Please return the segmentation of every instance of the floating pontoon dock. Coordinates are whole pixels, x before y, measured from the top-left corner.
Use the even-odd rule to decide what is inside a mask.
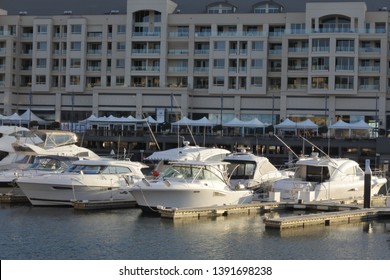
[[[294,210],[315,211],[315,214],[309,214],[265,219],[265,226],[268,228],[279,228],[277,229],[304,227],[314,225],[326,225],[364,221],[384,217],[390,217],[390,207],[385,207],[386,197],[372,197],[372,205],[376,205],[376,207],[370,208],[362,208],[361,202],[355,200],[349,204],[344,201],[312,202],[307,204],[294,202],[278,203],[280,202],[254,202],[250,204],[197,208],[163,208],[159,210],[161,218],[176,219],[210,217],[226,216],[234,214],[257,214],[266,212],[272,210]]]
[[[99,210],[110,209],[129,208],[133,208],[137,206],[137,203],[134,201],[73,201],[72,204],[75,210]]]
[[[3,194],[1,194],[0,197],[0,203],[9,204],[30,204],[30,203],[27,197],[23,195],[4,194]]]

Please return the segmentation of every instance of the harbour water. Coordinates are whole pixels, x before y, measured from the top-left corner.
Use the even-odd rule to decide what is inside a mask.
[[[233,215],[224,217],[197,219],[171,220],[158,217],[144,215],[138,208],[94,211],[78,211],[71,208],[50,208],[21,205],[16,206],[0,205],[0,259],[5,260],[390,260],[390,220],[376,220],[343,225],[317,226],[288,230],[278,230],[266,229],[263,220],[265,216],[257,214],[245,215]],[[291,215],[291,213],[270,212],[264,215]]]

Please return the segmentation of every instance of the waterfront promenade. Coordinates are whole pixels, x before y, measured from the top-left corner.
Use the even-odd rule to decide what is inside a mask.
[[[183,139],[190,142],[191,146],[195,144],[201,146],[214,147],[218,146],[233,151],[241,147],[245,148],[256,154],[268,157],[272,163],[279,166],[286,164],[289,160],[289,150],[284,144],[271,134],[262,135],[250,134],[243,135],[239,134],[217,133],[198,133],[192,134],[188,133],[154,132],[152,133],[146,130],[131,131],[92,129],[79,134],[80,145],[90,148],[101,155],[108,155],[113,151],[117,157],[129,157],[133,160],[142,160],[155,151],[173,148],[183,144]],[[347,138],[341,139],[332,137],[330,138],[319,136],[309,138],[310,142],[332,157],[346,157],[357,161],[363,166],[366,159],[370,160],[373,169],[381,169],[386,162],[390,160],[390,138],[385,137],[373,138]],[[297,154],[304,154],[309,155],[315,148],[301,138],[296,136],[286,136],[281,139]]]

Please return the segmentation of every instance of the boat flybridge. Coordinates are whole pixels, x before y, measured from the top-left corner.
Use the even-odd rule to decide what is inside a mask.
[[[28,129],[23,127],[17,126],[0,126],[0,169],[2,170],[7,169],[13,166],[15,162],[23,162],[25,156],[16,153],[13,147],[14,143],[23,144],[33,144],[35,145],[43,143],[42,139]]]
[[[203,147],[195,145],[190,145],[190,141],[184,141],[182,147],[174,148],[162,151],[157,151],[152,154],[144,160],[154,163],[154,169],[152,173],[155,176],[157,176],[164,170],[169,166],[170,162],[177,161],[221,161],[231,152],[228,150],[220,148],[208,147]]]

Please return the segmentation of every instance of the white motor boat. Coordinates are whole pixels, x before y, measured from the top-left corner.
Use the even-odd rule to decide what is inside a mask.
[[[245,188],[238,188],[236,189],[229,184],[226,169],[227,162],[210,162],[188,161],[172,162],[156,179],[150,180],[144,179],[133,186],[131,191],[141,209],[146,212],[152,212],[163,207],[166,208],[193,208],[243,204],[252,202],[253,192]]]
[[[229,162],[228,171],[230,183],[234,186],[243,185],[247,188],[256,190],[260,192],[268,191],[272,183],[276,181],[293,175],[293,171],[283,170],[279,170],[270,162],[268,158],[262,156],[258,156],[248,152],[244,151],[242,152],[238,152],[232,153],[226,156],[223,161]]]
[[[8,170],[4,170],[0,171],[0,193],[5,194],[20,195],[24,195],[21,191],[17,186],[15,180],[19,177],[31,177],[39,175],[54,173],[59,173],[64,171],[70,167],[73,162],[80,159],[76,157],[61,156],[51,155],[39,155],[31,158],[33,162],[29,164],[24,168],[17,168]]]
[[[71,206],[74,201],[82,201],[99,202],[104,201],[113,202],[117,201],[130,202],[135,200],[129,191],[131,186],[136,182],[144,177],[142,170],[148,166],[138,162],[104,159],[97,160],[89,159],[74,162],[70,168],[62,173],[56,174],[49,174],[32,177],[19,177],[16,182],[33,206]]]
[[[299,159],[296,163],[296,170],[292,178],[279,180],[274,183],[271,191],[276,192],[280,192],[280,198],[291,200],[302,199],[306,201],[313,201],[339,199],[346,199],[364,197],[365,173],[359,166],[358,163],[350,159],[342,158],[319,157],[319,153],[312,153],[311,157],[304,157]],[[387,183],[386,177],[371,176],[371,195],[377,195],[381,187]]]

